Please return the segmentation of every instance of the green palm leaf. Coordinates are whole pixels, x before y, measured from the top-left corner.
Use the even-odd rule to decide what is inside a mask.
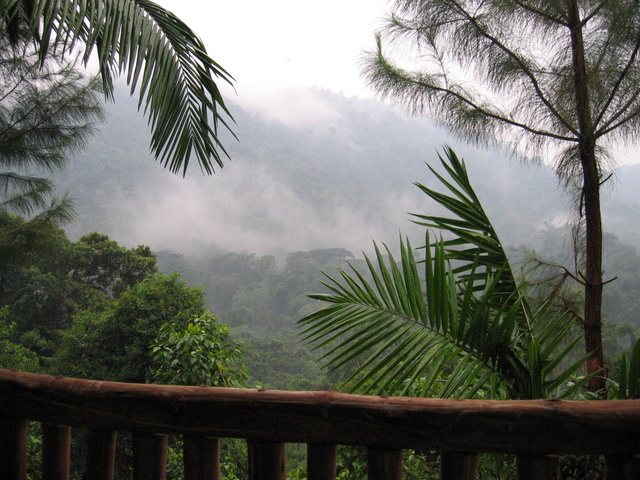
[[[472,259],[477,259],[478,264],[490,270],[502,269],[501,284],[507,297],[512,296],[516,283],[502,244],[470,182],[464,163],[450,147],[445,147],[446,159],[439,155],[440,162],[450,179],[449,181],[430,166],[427,166],[449,193],[442,193],[426,187],[419,183],[415,184],[421,191],[451,212],[454,217],[443,217],[419,214],[411,214],[415,218],[414,222],[427,228],[433,228],[451,233],[452,237],[445,241],[447,259],[453,261],[459,260],[461,264],[454,272],[459,273],[468,272],[472,265]],[[502,295],[501,302],[506,299]],[[483,279],[480,278],[480,287]]]
[[[84,61],[88,60],[91,53],[96,50],[106,94],[111,97],[113,90],[113,76],[126,72],[131,91],[139,90],[139,107],[144,109],[152,129],[151,148],[156,157],[173,172],[186,171],[192,154],[196,157],[203,171],[210,174],[215,170],[212,160],[222,168],[226,152],[218,137],[218,124],[230,129],[225,117],[232,119],[215,81],[232,82],[232,77],[209,57],[202,42],[187,25],[170,12],[148,0],[9,0],[1,3],[0,13],[10,36],[16,37],[27,28],[33,38],[38,40],[43,61],[50,51],[50,47],[68,52],[81,43],[85,46]]]
[[[482,296],[472,303],[469,299],[470,292],[461,292],[459,283],[448,270],[436,266],[442,264],[445,255],[443,245],[433,251],[433,263],[425,263],[427,283],[437,287],[438,296],[431,296],[433,303],[426,303],[416,261],[409,241],[400,241],[401,259],[398,266],[390,250],[386,250],[387,260],[376,245],[376,263],[367,258],[370,281],[354,270],[353,276],[341,270],[339,280],[330,279],[325,284],[333,293],[311,296],[331,305],[301,319],[305,338],[326,352],[323,358],[330,369],[340,368],[365,355],[351,381],[357,379],[354,388],[369,392],[385,393],[401,391],[406,393],[420,383],[422,391],[432,388],[437,378],[425,375],[426,371],[434,366],[450,369],[447,393],[461,395],[478,391],[489,378],[485,370],[490,369],[508,381],[521,377],[523,367],[507,348],[515,326],[514,315],[492,310],[487,307],[497,282],[491,282]]]
[[[357,365],[348,381],[354,390],[369,393],[453,396],[458,397],[507,395],[512,398],[541,398],[570,395],[585,384],[586,378],[575,381],[571,389],[564,387],[574,377],[585,359],[581,357],[564,368],[577,340],[567,340],[571,332],[570,325],[562,315],[552,315],[544,306],[532,313],[517,286],[505,253],[469,182],[464,165],[449,148],[441,162],[450,177],[436,176],[452,195],[443,195],[419,185],[424,192],[447,207],[457,218],[448,218],[417,215],[422,225],[448,231],[453,238],[431,242],[427,232],[424,250],[425,260],[417,263],[409,240],[400,239],[400,256],[398,262],[387,247],[383,251],[375,244],[375,260],[365,256],[366,271],[360,273],[351,265],[351,271],[340,270],[337,278],[328,277],[324,284],[331,292],[311,296],[325,303],[324,307],[300,320],[304,339],[323,352],[322,360],[330,370]]]

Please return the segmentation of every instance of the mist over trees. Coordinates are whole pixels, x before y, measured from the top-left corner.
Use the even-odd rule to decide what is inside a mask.
[[[319,356],[301,342],[296,322],[319,307],[309,294],[327,292],[320,283],[323,271],[334,275],[336,267],[347,268],[347,260],[363,272],[362,250],[369,251],[374,238],[396,246],[400,230],[413,234],[407,212],[440,214],[411,183],[416,181],[431,187],[432,178],[424,162],[434,165],[437,150],[448,138],[428,122],[406,119],[390,107],[317,89],[295,93],[298,99],[308,96],[321,107],[323,121],[315,123],[307,111],[304,122],[249,107],[234,106],[234,116],[240,120],[246,140],[234,145],[233,160],[219,176],[202,178],[194,171],[185,179],[173,177],[152,161],[142,141],[146,127],[134,114],[135,107],[123,101],[109,107],[111,121],[85,152],[72,160],[74,167],[56,176],[56,185],[71,192],[77,204],[78,219],[56,235],[45,249],[34,253],[25,265],[0,270],[1,304],[9,306],[0,311],[0,365],[24,370],[127,381],[218,382],[233,385],[300,390],[348,388],[349,368],[327,374],[317,361]],[[518,260],[531,246],[542,257],[562,261],[570,241],[563,212],[566,203],[548,169],[526,169],[500,152],[480,152],[460,146],[472,183],[513,259]],[[633,165],[619,171],[619,189],[610,197],[611,223],[625,228],[608,236],[604,269],[619,278],[610,285],[605,303],[606,319],[615,325],[605,331],[606,351],[613,356],[627,349],[638,338],[640,283],[636,280],[640,257],[633,241],[639,234],[629,220],[638,210],[636,191],[624,185],[636,178]],[[217,365],[233,377],[213,377],[202,344],[214,345]],[[190,357],[178,353],[194,348],[194,371],[188,368]]]
[[[283,269],[291,252],[343,248],[359,259],[362,251],[371,251],[372,239],[394,245],[401,230],[410,235],[421,235],[407,220],[410,212],[437,213],[437,206],[426,199],[411,184],[416,181],[434,186],[425,164],[433,162],[441,145],[452,139],[426,119],[410,119],[386,105],[318,89],[285,92],[267,99],[259,106],[231,105],[241,141],[228,144],[233,161],[218,176],[204,177],[194,170],[184,178],[172,177],[150,159],[145,143],[139,140],[149,133],[143,119],[135,114],[135,103],[124,96],[108,107],[109,121],[83,154],[73,158],[73,167],[55,177],[61,188],[72,191],[79,217],[65,229],[72,240],[91,231],[101,231],[124,245],[146,244],[159,254],[159,263],[173,264],[164,256],[183,256],[179,270],[192,284],[205,285],[214,274],[197,267],[224,256],[254,257],[254,261],[273,255],[274,268]],[[549,168],[525,166],[502,151],[482,151],[452,142],[461,158],[465,158],[472,183],[509,252],[515,256],[532,247],[544,258],[565,259],[571,244],[565,211],[567,203]],[[640,197],[634,187],[640,179],[640,168],[630,164],[616,171],[614,190],[605,193],[603,206],[608,242],[616,251],[620,241],[635,244],[640,232],[633,218],[639,214]],[[212,311],[231,324],[239,324],[240,312],[227,321],[234,295],[207,292]],[[604,304],[613,307],[617,286],[613,281]],[[316,109],[302,112],[287,108],[293,101]],[[279,322],[270,314],[262,329],[267,330]],[[604,271],[614,277],[617,273],[606,258]],[[250,301],[260,304],[257,294]],[[220,284],[215,292],[225,292]]]
[[[126,94],[108,107],[109,120],[84,153],[72,160],[72,166],[55,178],[59,188],[73,191],[79,218],[65,229],[73,239],[92,231],[104,232],[126,245],[148,244],[156,251],[168,249],[181,253],[195,253],[213,249],[275,255],[282,260],[290,251],[343,247],[358,256],[361,250],[370,248],[372,238],[392,242],[400,231],[407,231],[407,213],[430,207],[410,185],[416,181],[429,181],[425,162],[432,162],[443,143],[450,143],[466,160],[477,191],[503,239],[510,245],[535,245],[536,237],[547,223],[558,227],[566,222],[565,209],[567,203],[548,168],[528,168],[501,151],[481,151],[459,143],[424,119],[409,119],[389,106],[317,89],[289,92],[266,100],[262,107],[231,105],[240,141],[229,143],[229,152],[233,159],[218,176],[204,177],[195,169],[185,178],[170,176],[150,160],[144,140],[149,131]],[[634,209],[633,168],[622,167],[610,204],[605,198],[604,207],[607,224],[620,225],[622,238],[630,240],[637,234],[626,214]],[[298,123],[288,107],[288,97],[309,99],[319,112],[316,121],[308,111]],[[612,211],[613,204],[619,210],[626,208],[625,216]]]
[[[218,176],[204,177],[194,170],[184,178],[171,176],[151,159],[144,140],[149,133],[144,121],[137,113],[135,102],[118,88],[116,102],[107,106],[108,121],[83,153],[71,159],[71,167],[53,178],[59,189],[70,191],[77,206],[78,219],[64,228],[72,241],[95,230],[126,246],[148,245],[157,255],[160,269],[168,275],[175,269],[189,284],[203,286],[208,309],[244,337],[267,338],[293,339],[293,324],[313,307],[305,295],[319,291],[320,270],[330,272],[348,256],[326,261],[293,252],[349,252],[358,262],[362,251],[371,251],[372,238],[395,246],[400,231],[421,236],[407,220],[410,213],[438,214],[436,203],[430,203],[411,184],[417,181],[433,187],[425,162],[433,164],[438,148],[452,139],[425,119],[408,119],[390,106],[318,89],[285,92],[266,100],[261,106],[231,105],[241,141],[228,144],[233,161]],[[543,258],[563,260],[570,245],[564,212],[566,202],[549,169],[525,167],[501,151],[481,151],[452,142],[461,158],[465,158],[472,183],[509,253],[516,258],[532,247]],[[638,194],[635,188],[640,170],[631,164],[618,170],[615,190],[603,204],[612,249],[605,261],[604,271],[622,280],[613,282],[604,301],[608,319],[616,323],[637,322],[633,268],[637,253],[633,245],[640,234],[630,218],[638,214]],[[282,108],[293,102],[310,106],[311,111]]]

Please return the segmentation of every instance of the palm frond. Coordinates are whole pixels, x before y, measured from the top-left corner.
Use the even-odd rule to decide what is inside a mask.
[[[515,328],[514,313],[493,311],[488,306],[498,282],[490,281],[480,297],[470,288],[462,292],[459,282],[445,266],[445,252],[443,242],[433,250],[431,262],[425,262],[425,281],[428,286],[427,295],[423,292],[419,266],[414,257],[410,241],[400,241],[400,262],[396,261],[389,249],[385,249],[385,256],[376,245],[376,262],[366,256],[368,280],[354,269],[352,274],[340,269],[340,279],[330,279],[325,283],[332,293],[311,296],[331,304],[301,320],[304,338],[325,352],[323,358],[330,369],[340,368],[366,356],[350,380],[355,381],[354,388],[376,393],[407,392],[419,385],[422,390],[432,388],[437,378],[425,374],[432,368],[449,370],[446,394],[464,395],[478,390],[489,377],[486,373],[490,370],[514,384],[514,379],[521,378],[524,367],[508,348]],[[517,387],[528,390],[526,385]]]
[[[375,259],[365,256],[366,270],[361,273],[351,265],[351,271],[339,270],[338,278],[328,276],[324,283],[330,293],[310,296],[325,303],[324,307],[300,320],[304,340],[323,353],[322,360],[328,369],[353,368],[353,373],[347,381],[353,389],[370,393],[452,396],[458,397],[507,395],[511,398],[544,398],[570,395],[584,386],[587,379],[576,376],[585,358],[579,358],[565,367],[577,341],[569,339],[572,330],[563,315],[554,314],[545,305],[532,313],[514,279],[505,253],[468,180],[464,165],[449,148],[442,162],[449,178],[435,174],[452,195],[439,194],[420,186],[425,193],[449,208],[457,217],[452,219],[417,214],[420,224],[450,232],[453,238],[431,241],[427,230],[423,261],[417,262],[409,239],[399,241],[400,258],[397,262],[389,248],[375,246]]]
[[[520,320],[526,324],[530,315],[530,309],[523,295],[515,294],[518,288],[505,251],[499,237],[472,186],[464,163],[450,147],[445,146],[445,159],[439,154],[439,160],[447,175],[446,178],[429,165],[431,172],[448,192],[443,193],[427,187],[420,183],[414,183],[420,190],[450,212],[452,216],[448,217],[419,214],[412,214],[416,224],[446,232],[449,236],[445,239],[446,259],[455,265],[454,272],[462,281],[471,281],[477,290],[484,287],[484,268],[488,272],[500,271],[499,286],[496,290],[495,305],[517,302],[521,305]],[[471,275],[473,268],[476,276],[481,273],[476,279]],[[476,263],[482,269],[475,268]]]
[[[33,38],[38,40],[43,61],[50,53],[50,47],[68,52],[81,43],[85,46],[84,61],[88,61],[91,52],[96,51],[106,94],[112,96],[114,76],[126,71],[126,79],[133,92],[139,91],[139,105],[147,114],[152,130],[151,148],[156,158],[173,172],[186,171],[192,154],[196,157],[202,170],[210,175],[214,170],[214,163],[221,167],[226,152],[219,139],[218,124],[229,129],[228,121],[231,117],[217,84],[218,80],[231,84],[233,79],[224,69],[209,57],[201,40],[187,25],[170,12],[148,0],[66,0],[62,2],[51,0],[13,0],[3,3],[0,12],[10,33],[17,31],[20,25],[28,26]]]

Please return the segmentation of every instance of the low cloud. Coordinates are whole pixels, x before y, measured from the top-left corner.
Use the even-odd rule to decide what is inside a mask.
[[[133,193],[132,198],[123,199],[123,204],[116,206],[118,210],[132,204],[138,205],[135,221],[121,225],[116,235],[127,244],[147,243],[155,250],[169,249],[189,253],[200,252],[207,245],[229,251],[244,251],[259,254],[285,254],[292,251],[339,247],[345,248],[357,254],[362,250],[369,250],[374,239],[395,245],[399,230],[411,229],[411,224],[406,220],[411,200],[406,196],[393,199],[384,210],[335,204],[319,210],[290,188],[272,176],[264,166],[256,166],[249,171],[231,166],[224,171],[224,178],[180,178],[167,176],[164,185],[152,191],[142,189]]]

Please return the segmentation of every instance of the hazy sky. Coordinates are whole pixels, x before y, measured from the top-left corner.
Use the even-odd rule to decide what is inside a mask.
[[[231,91],[223,92],[228,100],[251,104],[252,111],[290,127],[312,132],[316,126],[321,132],[341,120],[341,112],[316,91],[300,90],[282,92],[290,88],[321,87],[346,96],[372,97],[360,75],[359,63],[364,51],[374,49],[374,31],[382,25],[391,8],[392,0],[327,0],[323,2],[299,0],[244,1],[158,0],[161,5],[177,14],[203,39],[211,56],[236,78],[236,94]],[[272,250],[285,244],[290,250],[339,246],[357,251],[369,247],[372,238],[379,239],[390,233],[395,238],[399,228],[406,229],[406,211],[416,211],[412,198],[400,198],[390,202],[397,210],[381,213],[376,222],[360,223],[366,216],[359,211],[342,211],[337,217],[341,223],[323,218],[268,172],[242,171],[242,157],[236,159],[203,186],[167,175],[167,193],[161,199],[142,191],[137,198],[123,200],[121,218],[128,218],[132,202],[142,214],[129,224],[119,218],[116,223],[129,231],[122,231],[114,238],[131,246],[140,243],[179,250],[177,244],[185,239],[196,243],[210,240],[230,250],[244,249],[262,253],[258,248]],[[281,232],[266,238],[259,229],[243,230],[242,219],[250,216],[259,206],[273,223],[282,225]],[[620,163],[638,162],[636,148],[615,154]],[[436,155],[434,149],[415,159],[418,164]],[[225,205],[221,210],[210,205]],[[348,231],[349,236],[335,234]],[[444,135],[441,143],[448,143]]]
[[[214,1],[192,0],[158,0],[159,4],[176,14],[190,26],[203,40],[211,56],[234,76],[239,99],[258,94],[268,94],[284,88],[319,86],[348,95],[373,96],[366,88],[360,76],[358,63],[364,51],[374,48],[374,31],[390,11],[390,3],[386,0],[272,0]]]
[[[223,89],[226,96],[242,104],[283,110],[288,108],[270,100],[265,102],[263,97],[284,89],[317,86],[350,96],[373,97],[373,92],[367,88],[360,74],[360,61],[365,50],[371,50],[375,47],[374,32],[384,24],[384,18],[389,15],[394,0],[272,0],[214,1],[192,0],[158,0],[159,4],[177,14],[203,39],[211,57],[222,65],[236,80],[235,91]],[[612,151],[614,158],[621,164],[639,162],[637,147]]]

